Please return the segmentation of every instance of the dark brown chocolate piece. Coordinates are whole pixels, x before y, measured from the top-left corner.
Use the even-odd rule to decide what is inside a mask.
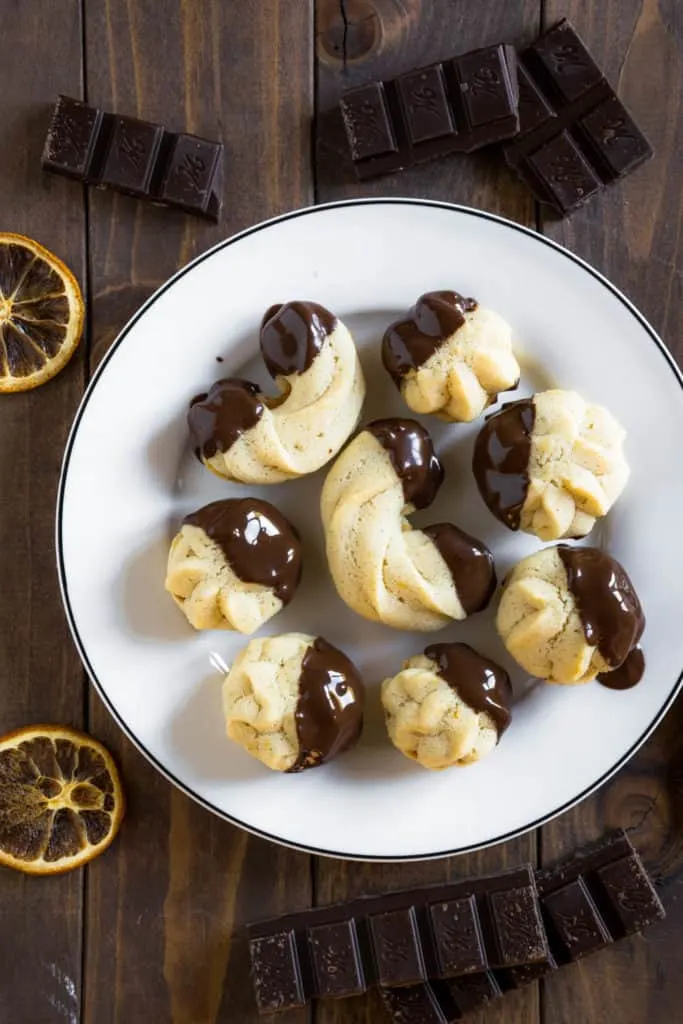
[[[597,678],[599,683],[610,689],[622,690],[631,688],[641,681],[645,670],[645,658],[642,648],[638,645],[632,649],[623,663],[617,668],[607,672],[600,673]]]
[[[470,152],[483,146],[511,138],[518,131],[516,57],[513,47],[500,44],[480,49],[449,60],[411,71],[393,80],[373,82],[347,91],[341,98],[340,107],[357,176],[362,179],[399,170],[427,160],[456,153]]]
[[[241,435],[254,426],[263,414],[266,404],[257,385],[245,380],[227,378],[215,382],[207,393],[200,394],[193,399],[188,410],[187,421],[196,456],[201,461],[208,460],[218,453],[228,451]]]
[[[240,580],[272,588],[276,596],[285,604],[289,603],[300,581],[302,568],[301,542],[297,531],[275,506],[256,498],[228,499],[211,503],[185,517],[184,523],[199,527],[222,549],[227,561]]]
[[[531,448],[531,435],[535,421],[535,407],[533,399],[525,399],[505,405],[489,417],[476,438],[473,457],[473,472],[481,495],[492,514],[512,530],[519,530],[522,508],[526,499],[529,484],[528,467]]]
[[[423,532],[432,539],[449,569],[455,585],[457,593],[466,615],[473,614],[487,607],[496,589],[497,581],[493,556],[487,547],[480,541],[451,524],[435,524],[424,528]]]
[[[442,465],[434,451],[433,443],[427,431],[416,420],[393,418],[373,421],[365,429],[374,435],[388,453],[397,475],[401,481],[406,502],[419,509],[424,508],[432,503],[443,481],[444,473]]]
[[[451,686],[464,702],[475,711],[487,713],[493,721],[499,736],[506,730],[511,720],[512,686],[507,672],[494,662],[482,656],[464,643],[442,643],[428,646],[423,654],[436,663],[440,677]],[[495,913],[500,913],[502,923],[506,913],[505,908],[492,899]]]
[[[572,26],[563,19],[521,54],[519,68],[519,134],[505,146],[506,159],[528,185],[540,202],[550,204],[561,214],[569,213],[609,185],[628,174],[653,155],[650,145],[608,83]]]
[[[336,317],[325,308],[314,302],[296,301],[270,307],[263,318],[260,335],[260,346],[264,361],[271,376],[298,374],[304,373],[311,365],[323,346],[325,340],[334,330],[338,322]]]
[[[253,986],[259,1012],[267,1013],[291,1008],[304,1006],[306,1002],[296,949],[294,932],[290,930],[271,934],[252,940],[250,946]]]
[[[645,619],[638,596],[628,575],[620,563],[597,548],[572,546],[561,544],[556,548],[566,570],[568,586],[575,600],[587,642],[598,650],[607,663],[615,669],[623,664],[642,636],[645,624]]]
[[[407,993],[426,978],[459,978],[449,998],[454,1006],[466,1003],[466,994],[484,990],[491,992],[492,983],[484,979],[471,983],[462,976],[475,974],[478,979],[490,968],[510,967],[528,962],[543,963],[549,954],[537,904],[532,870],[527,866],[505,874],[408,891],[358,899],[346,904],[312,909],[250,926],[251,952],[255,973],[265,973],[257,962],[265,948],[253,942],[268,936],[295,934],[299,969],[307,999],[328,994],[351,994],[377,984],[390,990],[404,985]],[[313,952],[312,937],[324,934],[324,956]],[[345,977],[343,983],[337,983],[340,973]]]
[[[296,730],[300,748],[297,760],[289,771],[296,772],[317,766],[332,759],[355,744],[361,734],[365,692],[363,682],[356,668],[347,656],[319,636],[308,649],[303,657],[299,687],[299,696],[295,713]]]
[[[222,199],[221,173],[223,148],[222,144],[184,133],[171,133],[160,125],[134,118],[105,113],[81,101],[60,95],[53,112],[42,155],[43,169],[89,184],[121,192],[164,206],[218,220]]]
[[[425,363],[441,346],[451,336],[465,323],[465,314],[478,308],[475,299],[465,298],[455,291],[437,291],[423,294],[404,317],[394,321],[387,329],[382,340],[382,360],[385,368],[399,387],[403,377]]]
[[[429,983],[424,983],[413,987],[397,988],[384,988],[380,990],[380,998],[387,1015],[387,1020],[395,1024],[449,1024],[454,1018],[448,1013],[444,1012],[443,1003],[435,991],[435,986]]]

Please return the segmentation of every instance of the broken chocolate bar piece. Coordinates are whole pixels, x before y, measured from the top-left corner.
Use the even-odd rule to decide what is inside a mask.
[[[623,105],[571,25],[563,19],[520,55],[518,68],[520,133],[504,147],[506,159],[528,185],[538,200],[552,206],[562,215],[572,211],[609,185],[628,174],[653,155],[652,148]]]
[[[43,169],[89,184],[121,192],[159,205],[218,220],[221,204],[222,144],[184,133],[171,133],[160,125],[130,117],[109,114],[80,101],[60,96],[53,112],[42,155]]]
[[[460,988],[453,982],[452,1002],[458,1006],[484,984],[487,970],[545,961],[549,955],[537,899],[533,873],[528,866],[501,875],[358,899],[346,904],[312,909],[250,926],[250,950],[257,1003],[261,1012],[300,1004],[302,990],[305,998],[355,996],[374,984],[384,988],[414,988],[430,979],[445,979],[447,993],[452,979],[463,981]],[[272,993],[271,979],[282,974],[287,992],[280,1001]],[[470,985],[464,979],[471,975],[477,979]]]
[[[392,172],[441,156],[472,151],[485,145],[511,138],[518,130],[518,94],[515,51],[512,47],[500,44],[471,52],[456,58],[411,71],[393,80],[372,82],[350,90],[341,96],[340,107],[357,176],[361,179]]]

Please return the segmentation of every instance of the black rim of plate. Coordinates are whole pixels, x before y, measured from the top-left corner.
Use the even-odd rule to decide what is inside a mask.
[[[640,323],[661,353],[683,389],[683,374],[655,330],[629,299],[602,274],[585,261],[551,239],[531,229],[500,216],[462,205],[439,201],[405,198],[370,198],[345,200],[302,208],[259,223],[220,242],[179,270],[146,301],[120,332],[95,372],[85,392],[71,428],[65,449],[58,490],[56,522],[56,549],[60,588],[69,626],[77,649],[91,681],[112,716],[125,734],[162,775],[199,804],[225,820],[257,836],[303,852],[349,860],[387,862],[404,862],[439,859],[444,857],[474,852],[512,839],[539,827],[578,804],[598,789],[625,765],[649,737],[671,706],[683,683],[683,670],[679,675],[664,703],[638,739],[610,769],[574,797],[528,824],[478,843],[435,852],[418,852],[393,856],[352,854],[283,839],[232,816],[196,793],[181,781],[148,750],[120,715],[94,671],[81,637],[70,601],[62,544],[63,505],[71,455],[83,415],[98,383],[112,358],[131,330],[151,306],[181,278],[218,251],[235,244],[247,237],[289,220],[312,215],[329,209],[381,205],[418,206],[441,209],[497,223],[528,236],[552,249],[582,268],[612,293]]]

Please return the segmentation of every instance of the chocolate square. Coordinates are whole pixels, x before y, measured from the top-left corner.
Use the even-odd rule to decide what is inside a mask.
[[[159,190],[159,199],[187,209],[192,212],[206,210],[210,198],[218,164],[222,155],[222,145],[193,135],[181,133],[175,136],[168,158],[167,169]]]
[[[464,897],[429,905],[429,912],[440,977],[446,978],[466,972],[483,971],[486,966],[486,958],[479,926],[475,896]]]
[[[414,144],[454,134],[456,130],[447,97],[443,69],[439,64],[398,77],[396,83],[401,99],[410,140]]]
[[[416,984],[425,979],[426,975],[419,939],[414,908],[408,907],[370,915],[367,920],[369,932],[371,938],[379,985],[391,987]]]
[[[64,96],[59,96],[53,112],[42,155],[42,166],[46,169],[72,177],[83,177],[87,172],[93,152],[102,120],[102,112],[92,108],[80,101]]]
[[[568,22],[562,21],[537,41],[527,52],[530,60],[535,58],[546,72],[548,87],[566,102],[574,101],[603,80],[602,72]]]
[[[488,897],[489,908],[494,925],[501,964],[508,965],[544,961],[547,957],[547,949],[542,922],[539,916],[536,892],[529,886],[492,892]]]
[[[382,82],[375,82],[349,91],[342,96],[340,107],[351,145],[353,159],[359,161],[397,151],[397,145],[391,123],[384,86]]]
[[[290,930],[250,940],[249,946],[252,968],[251,972],[253,985],[259,1012],[271,1012],[305,1005],[305,998],[296,947],[294,930]]]
[[[533,130],[555,118],[555,113],[543,94],[522,64],[518,64],[520,136]]]
[[[504,52],[502,46],[493,46],[456,58],[453,62],[457,70],[462,100],[469,124],[473,127],[478,127],[505,117],[516,114],[516,100],[512,93],[507,67],[504,58]]]
[[[568,134],[564,132],[527,157],[527,166],[534,174],[540,186],[548,190],[550,201],[554,202],[561,211],[566,212],[581,204],[602,187],[599,179]]]
[[[308,930],[309,945],[317,989],[317,994],[321,997],[344,997],[363,993],[366,989],[361,962],[355,920],[350,919],[334,923],[317,925]]]
[[[603,866],[595,873],[619,920],[621,934],[628,935],[642,930],[650,923],[665,916],[665,912],[660,899],[637,854],[632,855]]]
[[[161,126],[134,118],[117,116],[113,118],[112,131],[101,175],[101,183],[106,186],[142,196],[148,193],[157,157],[164,132]]]
[[[652,150],[649,144],[617,97],[613,96],[593,110],[580,121],[579,128],[587,150],[599,166],[605,179],[615,179],[627,173],[652,156]]]
[[[574,961],[608,944],[612,940],[582,879],[579,878],[543,898],[544,914],[561,948],[559,955],[560,961]]]
[[[446,1017],[432,988],[429,984],[421,984],[413,987],[403,988],[383,988],[380,993],[382,1002],[392,1024],[450,1024],[450,1016]]]

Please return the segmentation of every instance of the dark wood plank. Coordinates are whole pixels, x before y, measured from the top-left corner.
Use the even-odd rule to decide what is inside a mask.
[[[85,346],[58,378],[32,393],[0,396],[0,647],[0,732],[43,721],[82,725],[84,680],[80,664],[70,641],[57,586],[53,537],[56,488],[66,435],[82,390]],[[85,229],[82,190],[42,174],[39,161],[51,104],[59,90],[80,95],[82,75],[79,0],[65,0],[55,20],[51,0],[37,0],[31,6],[16,2],[0,4],[0,71],[3,95],[0,111],[0,227],[36,238],[68,263],[83,284]],[[10,1021],[75,1021],[79,1009],[81,942],[82,874],[78,872],[55,879],[32,879],[1,868],[0,889],[3,928],[0,940],[0,1019]]]
[[[656,158],[626,181],[563,223],[546,223],[546,232],[597,266],[636,302],[680,360],[683,355],[683,252],[681,248],[683,172],[683,32],[680,5],[673,0],[615,0],[592,4],[550,0],[545,5],[548,25],[563,15],[569,15],[655,147]],[[667,1024],[681,1018],[680,981],[683,958],[680,936],[683,925],[683,906],[677,898],[683,861],[681,838],[681,806],[683,702],[679,701],[649,743],[615,779],[591,799],[542,829],[542,857],[546,863],[611,826],[632,825],[634,839],[663,885],[662,894],[669,911],[669,919],[648,932],[646,938],[629,940],[560,974],[546,986],[543,1007],[545,1024],[564,1024],[567,1020],[622,1021],[631,1024]]]
[[[200,3],[110,0],[107,4],[86,4],[88,99],[104,107],[141,116],[223,140],[226,146],[225,213],[218,227],[108,194],[91,194],[90,218],[92,317],[96,359],[100,357],[125,320],[149,292],[186,261],[218,239],[260,219],[311,200],[310,124],[312,109],[312,11],[308,3],[285,4],[270,0],[226,4],[215,0]],[[244,1022],[254,1020],[245,950],[233,936],[236,928],[247,920],[306,905],[310,899],[309,858],[262,842],[208,814],[173,788],[149,766],[124,737],[95,698],[90,719],[120,758],[130,802],[128,818],[110,862],[92,865],[88,884],[85,1020],[88,1024],[150,1020],[175,1024],[210,1024],[215,1021]],[[282,1018],[294,1024],[307,1018],[303,1012]]]
[[[316,194],[319,201],[366,195],[402,195],[451,200],[491,210],[527,224],[535,223],[534,204],[494,155],[481,153],[442,161],[361,185],[355,182],[341,125],[334,109],[341,91],[369,80],[391,76],[432,61],[501,40],[514,41],[530,39],[537,33],[541,5],[532,0],[511,4],[482,0],[475,5],[438,0],[400,0],[348,0],[341,6],[337,0],[317,0],[318,117]],[[394,886],[399,887],[488,872],[536,859],[536,842],[533,834],[475,855],[408,865],[356,864],[324,859],[315,861],[316,902],[325,903]],[[471,1018],[499,1024],[531,1024],[538,1019],[537,993],[533,987],[503,1000],[484,1016]],[[318,1006],[315,1018],[321,1024],[346,1024],[379,1021],[381,1012],[374,999],[358,999]]]

